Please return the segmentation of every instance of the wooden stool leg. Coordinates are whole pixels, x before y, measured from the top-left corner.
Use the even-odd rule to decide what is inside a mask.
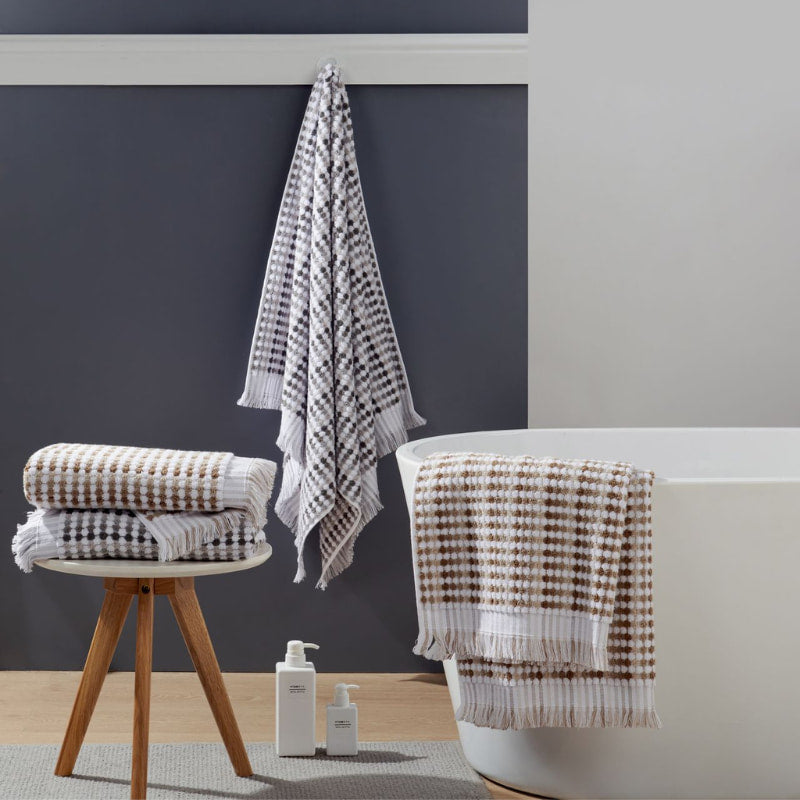
[[[100,613],[60,752],[55,770],[56,776],[67,776],[71,775],[121,633],[132,599],[131,595],[117,593],[111,590],[107,590]]]
[[[147,789],[149,728],[153,639],[154,580],[140,579],[139,583],[136,640],[134,710],[131,782],[131,800],[145,800]]]
[[[238,727],[194,588],[194,578],[175,579],[174,593],[168,594],[175,616],[187,646],[236,774],[243,777],[252,775],[253,771]]]

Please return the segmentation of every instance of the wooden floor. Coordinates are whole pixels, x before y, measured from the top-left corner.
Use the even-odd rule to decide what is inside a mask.
[[[359,732],[361,741],[444,740],[458,738],[444,676],[438,675],[388,673],[340,674],[320,673],[318,679],[317,741],[325,741],[324,707],[332,696],[334,684],[341,681],[359,684],[362,688],[353,694],[360,707]],[[3,672],[0,686],[0,744],[55,744],[61,741],[80,677],[78,672]],[[219,741],[219,734],[195,673],[153,673],[150,742]],[[274,674],[228,673],[225,679],[245,742],[274,740]],[[133,673],[110,673],[107,678],[86,737],[87,742],[129,742],[131,737],[133,697]],[[494,798],[530,797],[486,781]]]

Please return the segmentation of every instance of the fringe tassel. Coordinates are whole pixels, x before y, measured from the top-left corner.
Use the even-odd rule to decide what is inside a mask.
[[[373,467],[370,475],[364,477],[359,510],[359,518],[347,535],[343,537],[337,548],[327,561],[323,561],[321,575],[315,587],[324,590],[332,579],[339,575],[351,565],[354,559],[354,548],[357,537],[364,528],[377,514],[383,507],[377,492],[377,470]]]
[[[162,562],[172,561],[188,554],[217,538],[221,538],[230,531],[238,528],[242,521],[244,512],[238,508],[209,514],[198,513],[193,515],[175,514],[153,515],[135,511],[137,517],[145,526],[157,544],[158,560]]]
[[[654,683],[652,679],[627,679],[608,677],[541,678],[530,680],[523,678],[474,677],[469,674],[470,665],[458,662],[458,683],[462,703],[455,715],[459,721],[468,721],[478,726],[501,730],[549,727],[592,728],[661,728],[661,722],[655,710]]]
[[[399,407],[394,407],[381,412],[375,419],[375,428],[376,450],[378,458],[395,451],[399,447],[408,441],[407,431],[426,424],[426,420],[414,411],[410,397],[405,397]]]
[[[256,497],[270,498],[274,481],[274,465],[265,463],[256,462],[251,468],[248,476],[255,485],[255,491],[249,493],[247,499],[246,513],[250,518],[250,523],[254,529],[259,530],[263,529],[267,522],[267,506],[256,501]]]
[[[58,553],[56,542],[43,525],[43,519],[46,509],[38,509],[27,513],[27,522],[17,526],[17,531],[12,540],[11,549],[16,563],[21,570],[26,573],[32,572],[35,561],[57,557]]]
[[[357,533],[348,540],[343,542],[343,546],[339,548],[337,554],[324,565],[321,575],[315,587],[322,590],[326,589],[329,582],[334,578],[340,574],[351,565],[354,559],[354,546]]]
[[[453,655],[448,653],[431,634],[426,632],[425,635],[421,633],[413,647],[412,652],[429,660],[442,661],[449,658]]]
[[[446,658],[472,658],[477,652],[483,660],[519,663],[554,663],[571,664],[588,669],[605,671],[608,667],[606,646],[584,641],[538,639],[518,637],[512,634],[502,634],[486,631],[474,631],[468,632],[450,629],[440,629],[433,632],[427,630],[421,633],[413,649],[413,653],[432,660],[442,660]]]
[[[237,402],[238,406],[260,409],[276,410],[280,409],[280,404],[284,377],[275,375],[250,367],[247,372],[244,392]],[[259,329],[256,325],[256,335]]]
[[[557,727],[568,728],[641,728],[657,729],[663,727],[655,709],[631,709],[625,710],[605,708],[584,709],[568,707],[518,708],[471,703],[462,703],[455,715],[457,720],[471,723],[479,727],[485,727],[497,730],[519,730],[527,728]]]

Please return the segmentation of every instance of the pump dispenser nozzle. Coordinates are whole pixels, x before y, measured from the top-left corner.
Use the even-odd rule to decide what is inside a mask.
[[[353,684],[338,683],[335,687],[333,705],[339,707],[344,707],[349,706],[350,702],[349,693],[349,689],[359,689],[360,686]]]
[[[307,664],[304,650],[307,648],[319,649],[319,645],[312,643],[308,643],[298,640],[290,640],[287,644],[285,659],[286,665],[292,667],[301,667]]]

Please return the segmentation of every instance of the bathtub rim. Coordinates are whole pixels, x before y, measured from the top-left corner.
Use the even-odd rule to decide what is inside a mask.
[[[796,758],[777,748],[783,755],[782,760],[762,769],[759,762],[770,763],[760,739],[751,741],[750,729],[737,718],[727,719],[731,712],[723,707],[719,698],[724,695],[717,687],[708,693],[714,710],[722,708],[720,715],[710,713],[702,700],[687,708],[675,707],[675,715],[669,717],[662,732],[648,731],[648,736],[632,735],[630,731],[606,730],[597,750],[615,755],[618,747],[621,766],[617,773],[623,774],[629,746],[636,745],[646,767],[643,773],[639,761],[635,766],[637,787],[631,791],[627,777],[622,788],[613,776],[604,778],[606,784],[593,794],[585,786],[596,787],[595,775],[585,776],[582,759],[593,754],[595,731],[574,732],[557,729],[523,729],[519,731],[497,731],[479,728],[465,722],[457,722],[459,737],[468,761],[478,773],[501,785],[536,796],[564,797],[649,798],[673,797],[694,798],[723,797],[740,798],[771,797],[777,798],[794,797],[797,785]],[[530,435],[536,431],[548,432],[559,431],[578,437],[582,433],[601,430],[612,436],[616,432],[658,432],[666,435],[678,431],[756,432],[767,431],[772,434],[768,448],[753,447],[752,454],[770,452],[772,448],[786,447],[788,458],[781,458],[778,478],[749,478],[741,475],[715,479],[708,477],[664,480],[654,496],[660,498],[654,505],[666,536],[658,538],[658,551],[672,555],[666,560],[656,557],[654,582],[663,596],[663,602],[656,606],[656,614],[665,631],[699,628],[690,622],[686,624],[685,610],[679,601],[685,594],[681,582],[662,581],[661,575],[673,574],[684,575],[681,559],[682,547],[695,538],[703,542],[713,542],[717,536],[706,537],[705,514],[709,514],[710,529],[724,531],[714,509],[717,502],[728,508],[727,498],[732,500],[734,513],[739,503],[752,504],[760,501],[752,495],[763,492],[770,507],[785,521],[783,501],[791,503],[792,514],[788,528],[780,534],[796,553],[795,523],[800,496],[793,459],[800,461],[800,451],[794,444],[794,438],[800,434],[800,428],[744,428],[740,427],[692,428],[662,428],[528,428],[500,431],[472,431],[476,434]],[[685,734],[693,744],[692,754],[714,750],[718,773],[726,772],[734,763],[723,755],[728,751],[738,754],[735,766],[746,765],[756,756],[755,773],[770,789],[754,790],[750,770],[745,766],[744,785],[721,778],[691,758],[686,761],[688,773],[699,784],[672,782],[673,765],[656,751],[665,746],[680,768],[686,755],[682,743]],[[670,694],[670,681],[663,685],[660,677],[657,700],[661,714],[672,714],[673,702],[686,678],[676,665],[684,662],[682,643],[657,634],[657,653],[659,669],[675,676]],[[423,456],[414,451],[423,443],[428,444],[451,437],[462,438],[463,432],[417,439],[399,449],[397,456],[409,511],[413,518],[413,486]],[[766,724],[758,714],[752,717],[765,742],[770,740],[775,730],[784,731],[778,738],[782,744],[795,739],[797,714],[787,723],[785,713],[777,712]],[[726,671],[723,680],[725,691],[740,697],[752,694],[752,667],[746,666],[750,659],[740,659],[738,671]],[[443,663],[451,704],[456,702],[457,681],[452,680],[455,663]],[[737,516],[725,523],[724,532],[746,530],[748,524],[741,528]],[[561,759],[553,767],[547,759],[547,752],[557,749]],[[796,587],[796,575],[792,572],[782,585],[794,591]],[[766,603],[773,592],[768,583],[765,591],[758,595],[760,603]],[[641,744],[656,736],[667,736],[666,745],[659,739],[650,753],[650,744]],[[785,671],[787,660],[781,649],[780,656],[771,660]],[[733,562],[750,574],[749,560],[745,557]],[[796,611],[792,610],[790,621],[783,624],[782,630],[794,629]],[[758,574],[771,575],[774,566],[770,561]],[[665,777],[658,772],[663,763],[669,763],[669,776]],[[737,463],[747,468],[749,453],[741,456]],[[750,525],[742,541],[752,542],[751,533],[754,525]],[[797,558],[782,560],[794,571]],[[792,439],[784,441],[779,435],[783,432],[791,433]],[[790,706],[784,697],[779,709]],[[776,680],[771,685],[785,685],[786,681]],[[719,580],[717,572],[712,572],[713,582]],[[724,464],[726,457],[720,457],[715,463]],[[756,548],[756,555],[767,551],[763,548]],[[539,738],[546,749],[539,751]],[[678,586],[678,591],[669,591],[670,586]],[[671,564],[674,569],[672,573],[665,572]],[[719,641],[730,642],[726,635]],[[450,442],[440,448],[447,451]],[[694,710],[702,709],[699,717]]]
[[[488,435],[497,436],[509,436],[537,433],[580,435],[600,432],[611,435],[616,434],[626,435],[640,433],[646,434],[693,433],[720,433],[757,434],[762,432],[795,434],[800,436],[800,427],[796,426],[673,426],[633,426],[629,427],[547,427],[461,431],[415,439],[399,447],[395,454],[399,463],[416,469],[424,458],[415,450],[420,446],[439,440],[443,440],[455,437]],[[800,473],[796,477],[783,475],[765,476],[708,476],[704,477],[678,476],[664,476],[656,474],[655,484],[672,486],[687,485],[726,485],[743,484],[751,486],[800,483]]]

